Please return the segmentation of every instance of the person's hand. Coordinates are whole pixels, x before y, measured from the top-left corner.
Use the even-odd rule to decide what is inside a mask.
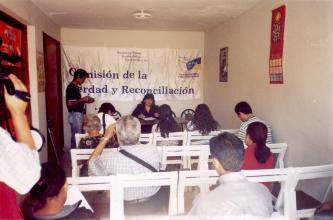
[[[154,113],[154,115],[157,119],[159,117],[159,113]]]
[[[146,116],[141,113],[142,114],[138,115],[138,118],[141,119],[146,118],[144,117]]]
[[[11,114],[25,114],[25,113],[28,103],[23,101],[15,96],[16,95],[9,95],[7,92],[6,87],[5,90],[5,95],[4,93],[5,101],[6,105]],[[8,77],[12,82],[15,88],[15,90],[19,91],[28,92],[26,87],[22,82],[21,80],[17,78],[14,74],[10,74]]]
[[[104,136],[104,137],[109,139],[113,137],[115,133],[116,127],[116,123],[109,125],[105,131]]]
[[[92,103],[96,100],[95,99],[89,96],[88,95],[89,99],[87,102],[88,103]]]
[[[86,103],[90,102],[91,101],[91,97],[89,96],[86,96],[82,97],[82,100]]]
[[[331,200],[330,202],[326,202],[317,207],[315,213],[319,213],[323,211],[333,209],[333,203]]]

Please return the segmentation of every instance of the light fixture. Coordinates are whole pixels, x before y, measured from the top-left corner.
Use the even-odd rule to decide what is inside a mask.
[[[135,12],[132,14],[134,18],[141,20],[145,20],[150,19],[152,18],[152,14],[148,12],[143,9],[142,9],[139,11]]]

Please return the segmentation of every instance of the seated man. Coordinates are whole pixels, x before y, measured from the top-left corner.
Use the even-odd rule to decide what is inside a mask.
[[[204,219],[210,219],[213,217],[220,220],[223,217],[229,217],[224,219],[234,219],[230,217],[237,217],[246,216],[265,219],[271,215],[273,211],[272,202],[272,196],[266,187],[259,183],[249,182],[241,171],[244,157],[244,149],[243,144],[238,137],[230,133],[225,132],[210,140],[210,149],[213,159],[213,163],[217,172],[221,175],[218,182],[219,184],[215,189],[208,193],[199,195],[195,200],[192,208],[189,213],[189,215],[194,215]]]
[[[240,128],[238,136],[243,142],[245,142],[245,138],[248,125],[254,122],[260,122],[264,123],[267,127],[268,128],[267,137],[267,142],[265,143],[272,143],[272,135],[270,126],[265,122],[257,117],[253,115],[252,110],[249,104],[248,103],[243,101],[244,102],[241,102],[237,103],[234,110],[237,115],[242,122],[240,126]]]
[[[157,172],[159,168],[160,158],[157,148],[154,146],[140,145],[139,142],[141,126],[139,120],[132,116],[124,116],[117,120],[117,124],[113,124],[107,128],[103,138],[93,152],[89,160],[88,174],[95,176],[103,176],[115,174],[137,174],[151,172]],[[158,192],[160,187],[154,187],[149,187],[129,188],[125,190],[124,199],[127,201],[141,201],[153,195]],[[118,152],[102,152],[108,140],[116,133],[121,150]],[[132,159],[136,159],[136,161]]]

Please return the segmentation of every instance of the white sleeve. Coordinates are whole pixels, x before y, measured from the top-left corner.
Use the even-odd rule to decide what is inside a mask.
[[[39,159],[37,151],[31,149],[26,145],[22,143],[16,143],[4,129],[0,128],[0,180],[20,194],[24,194],[28,192],[32,187],[40,178],[40,166]]]

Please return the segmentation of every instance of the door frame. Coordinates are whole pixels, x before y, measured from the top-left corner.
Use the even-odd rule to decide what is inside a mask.
[[[46,50],[47,44],[46,40],[48,38],[56,42],[56,46],[57,68],[57,75],[58,89],[57,93],[60,101],[59,102],[59,108],[57,109],[59,112],[59,119],[60,125],[59,129],[60,141],[59,139],[60,146],[56,146],[56,150],[58,151],[62,150],[63,147],[64,149],[64,130],[63,115],[62,86],[61,65],[60,43],[59,41],[53,38],[47,34],[43,32],[43,51],[44,55],[45,77],[45,82],[49,81],[46,65],[47,67],[47,55]],[[52,144],[50,140],[49,134],[47,135],[48,145],[48,160],[54,156],[53,147],[50,145]],[[48,108],[48,104],[46,100],[48,91],[47,83],[45,83],[45,94],[46,114],[46,118],[47,128],[48,130],[49,126],[47,118]]]

